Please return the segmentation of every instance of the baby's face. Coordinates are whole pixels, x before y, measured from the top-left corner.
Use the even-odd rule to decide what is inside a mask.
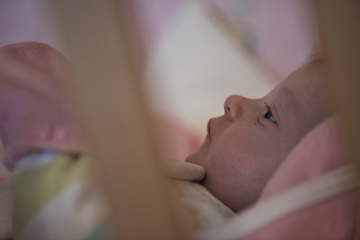
[[[311,69],[303,67],[292,74],[262,99],[249,99],[236,95],[231,96],[226,99],[224,106],[224,115],[210,119],[208,126],[208,135],[200,148],[188,157],[186,161],[198,164],[204,167],[206,171],[206,177],[202,183],[212,193],[232,209],[236,211],[240,210],[256,201],[260,195],[265,185],[286,156],[299,140],[318,122],[325,118],[326,98],[324,83],[322,79],[326,70],[322,67]]]

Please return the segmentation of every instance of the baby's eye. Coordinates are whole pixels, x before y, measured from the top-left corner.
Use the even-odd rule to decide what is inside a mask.
[[[269,119],[269,120],[275,122],[276,124],[276,121],[272,113],[270,106],[265,102],[264,103],[265,108],[266,106],[267,111],[264,116],[264,118]]]
[[[264,118],[266,118],[274,122],[276,122],[276,121],[271,111],[269,109],[264,116]]]

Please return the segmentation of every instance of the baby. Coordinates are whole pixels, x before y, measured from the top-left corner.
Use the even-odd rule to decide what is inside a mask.
[[[204,142],[198,150],[187,157],[186,161],[203,166],[206,171],[206,178],[200,183],[231,209],[237,212],[254,203],[259,197],[265,185],[293,147],[298,143],[300,139],[316,125],[331,115],[332,111],[329,102],[328,90],[329,84],[326,64],[322,60],[308,64],[293,73],[264,97],[259,99],[249,99],[236,95],[228,97],[224,104],[224,115],[209,120],[207,128],[208,133]]]
[[[83,148],[78,127],[70,116],[72,112],[71,105],[64,81],[64,76],[59,53],[48,46],[36,43],[24,43],[0,49],[0,94],[2,98],[0,105],[0,132],[4,145],[5,151],[10,152],[15,170],[14,178],[15,220],[15,234],[19,237],[32,235],[34,239],[41,239],[37,234],[41,234],[44,224],[55,226],[57,221],[53,219],[63,216],[67,219],[66,232],[59,228],[56,233],[58,238],[63,234],[91,237],[91,232],[98,234],[97,230],[101,231],[106,218],[97,211],[92,210],[98,208],[98,201],[92,201],[93,196],[83,184],[88,177],[86,169],[87,159],[80,154],[69,154],[68,151],[82,153]],[[316,125],[332,114],[327,93],[328,84],[326,63],[320,61],[309,64],[293,73],[266,96],[260,99],[247,99],[240,96],[231,96],[225,101],[224,108],[225,112],[223,116],[211,119],[208,124],[208,134],[202,146],[187,158],[187,162],[202,166],[206,171],[206,177],[200,182],[208,191],[224,204],[224,210],[231,215],[231,210],[237,212],[256,202],[269,179],[298,141]],[[63,206],[73,206],[71,200],[75,203],[80,199],[87,202],[87,210],[93,212],[93,218],[82,219],[86,214],[77,214],[78,208],[68,209]],[[52,209],[61,208],[62,215],[56,214]],[[84,198],[85,191],[90,197]],[[40,200],[39,196],[48,196]],[[195,187],[195,192],[202,189]]]

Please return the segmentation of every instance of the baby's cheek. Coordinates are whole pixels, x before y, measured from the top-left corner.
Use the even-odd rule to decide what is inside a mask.
[[[209,160],[214,171],[216,171],[218,175],[225,177],[229,176],[234,174],[241,164],[243,157],[244,151],[241,150],[241,144],[237,144],[236,142],[230,141],[223,141],[218,144],[214,144],[211,150]]]
[[[242,135],[228,135],[221,139],[219,139],[219,142],[213,146],[210,160],[212,164],[212,169],[214,176],[221,177],[224,181],[231,182],[244,178],[250,181],[258,171],[261,171],[264,161],[268,147],[263,147],[261,143],[257,140],[261,137],[259,136],[247,134],[244,130]]]

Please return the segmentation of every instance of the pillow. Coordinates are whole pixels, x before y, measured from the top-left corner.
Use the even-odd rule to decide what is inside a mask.
[[[258,205],[270,198],[283,192],[303,182],[316,178],[349,162],[344,145],[344,139],[339,126],[340,116],[334,116],[317,126],[296,146],[270,180],[264,190],[257,204]],[[335,240],[346,239],[357,239],[356,227],[356,190],[351,190],[320,202],[314,205],[309,206],[289,214],[265,226],[242,239],[272,240],[319,239]]]

